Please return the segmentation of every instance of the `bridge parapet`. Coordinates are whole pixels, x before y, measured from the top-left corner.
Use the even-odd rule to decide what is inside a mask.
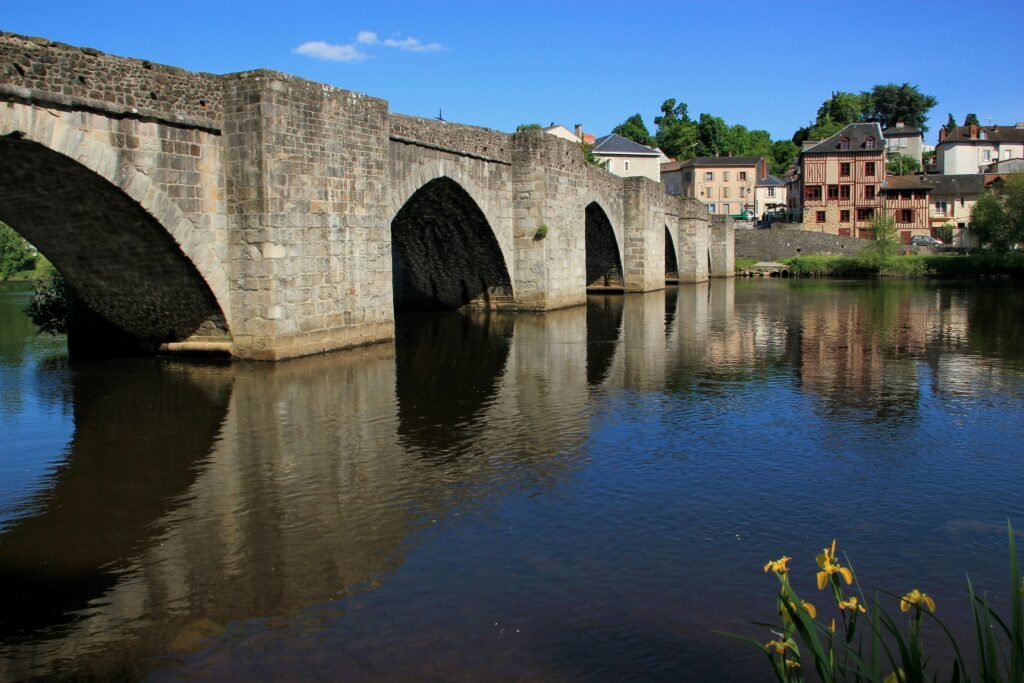
[[[463,156],[510,165],[512,161],[512,135],[489,129],[406,115],[390,113],[389,118],[389,134],[391,139],[396,141]]]
[[[143,60],[114,56],[89,48],[80,48],[44,39],[3,32],[0,36],[0,94],[30,101],[41,101],[62,106],[96,110],[112,114],[155,119],[213,129],[219,128],[222,116],[222,77],[210,74],[189,72],[179,68],[156,64]]]

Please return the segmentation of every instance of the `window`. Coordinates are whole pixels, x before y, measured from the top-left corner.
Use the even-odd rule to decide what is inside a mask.
[[[806,187],[805,194],[805,199],[810,200],[820,200],[822,196],[822,190],[821,186],[815,185],[811,185]]]
[[[714,175],[712,171],[708,171],[704,173],[704,180],[707,181],[711,181],[714,179]]]
[[[875,147],[876,139],[872,137],[869,137],[865,139],[864,145],[865,149],[874,149]]]
[[[766,196],[772,198],[776,197],[775,196],[775,188],[773,187],[768,187],[767,190]]]
[[[722,198],[729,198],[730,194],[730,188],[728,187],[722,187],[721,189],[722,195],[721,193]]]
[[[864,197],[869,200],[874,199],[876,195],[876,189],[874,185],[866,185],[864,189]]]
[[[730,204],[726,203],[724,205],[723,203],[723,208],[722,213],[728,215],[730,212]]]
[[[908,138],[902,137],[904,138],[899,138],[899,147],[904,148],[908,147]]]
[[[708,205],[708,209],[709,213],[713,214],[716,213],[716,205],[712,203]]]
[[[875,162],[865,162],[865,175],[869,177],[875,176],[876,166]]]
[[[624,171],[627,172],[630,170],[630,163],[627,159],[627,161],[624,161]]]
[[[857,208],[857,221],[871,221],[874,217],[874,208]]]
[[[847,201],[851,199],[851,185],[843,185],[839,187],[839,196],[841,200],[847,200]]]
[[[840,165],[840,176],[845,177],[849,177],[851,174],[851,164],[848,162],[841,162]]]
[[[738,180],[743,181],[747,179],[747,173],[745,172],[738,172]]]
[[[840,210],[840,222],[850,222],[850,210]]]
[[[992,160],[991,159],[991,150],[984,150],[983,153],[983,160],[987,162]]]
[[[907,190],[901,190],[900,193],[900,199],[911,199],[912,195],[911,191]]]
[[[983,130],[982,129],[979,133],[978,138],[982,140],[987,139],[987,133]]]
[[[827,199],[834,200],[839,198],[839,185],[829,185],[827,188]]]
[[[729,172],[725,171],[722,178],[723,182],[728,182],[729,180]]]
[[[850,150],[850,139],[845,136],[840,139],[840,150]]]
[[[914,194],[914,199],[917,200],[927,200],[927,195],[925,192],[919,191],[915,191]]]
[[[816,223],[825,223],[826,217],[826,211],[816,211]]]
[[[914,211],[911,209],[900,209],[899,222],[902,223],[912,223],[914,220]]]
[[[692,181],[693,177],[693,176],[692,172],[687,172],[685,178],[687,182],[688,182]]]
[[[1004,150],[1003,157],[1005,159],[1010,159],[1011,157],[1011,152],[1008,148],[1007,150]]]
[[[945,201],[935,201],[935,212],[942,215],[946,215],[948,210],[948,203]]]

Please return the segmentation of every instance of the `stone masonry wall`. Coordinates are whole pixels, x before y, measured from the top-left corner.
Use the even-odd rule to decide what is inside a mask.
[[[734,219],[723,215],[711,216],[709,224],[709,244],[711,277],[731,277],[735,275],[735,248],[734,237],[735,231],[734,227],[735,223]]]
[[[511,163],[512,158],[513,136],[494,130],[431,119],[391,113],[388,117],[389,121],[389,135],[393,141],[417,144],[426,148]]]
[[[232,76],[225,86],[225,136],[229,218],[232,224],[230,256],[232,277],[240,291],[233,301],[240,328],[235,330],[235,354],[242,357],[271,360],[393,338],[389,217],[387,107],[385,101],[272,72],[258,71]]]
[[[222,93],[220,77],[209,74],[193,73],[174,67],[154,64],[147,61],[109,55],[93,49],[75,47],[43,39],[2,32],[0,36],[0,94],[35,101],[40,100],[65,106],[85,106],[105,112],[194,124],[210,128],[218,128],[222,112]]]
[[[709,215],[704,204],[695,199],[683,199],[671,197],[665,214],[670,220],[674,218],[677,222],[677,250],[680,282],[705,282],[709,277]]]
[[[848,255],[854,254],[871,242],[850,237],[843,237],[817,232],[798,230],[773,229],[735,230],[736,258],[754,258],[760,260],[776,260],[809,254]]]
[[[637,177],[625,179],[625,184],[623,264],[626,291],[650,291],[665,288],[665,230],[666,216],[665,211],[666,197],[662,184],[646,178]]]

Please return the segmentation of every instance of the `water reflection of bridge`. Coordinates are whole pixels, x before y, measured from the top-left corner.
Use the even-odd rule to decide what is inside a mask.
[[[591,299],[589,306],[533,316],[433,316],[400,320],[398,344],[274,365],[186,366],[141,362],[124,375],[107,373],[104,366],[74,377],[71,398],[76,429],[67,458],[38,502],[40,513],[27,515],[0,535],[0,577],[12,598],[2,632],[0,679],[75,670],[106,676],[135,675],[138,662],[171,649],[193,647],[234,621],[294,615],[381,584],[400,566],[421,532],[437,520],[526,491],[554,486],[572,476],[589,432],[596,392],[694,392],[717,378],[756,380],[780,369],[797,374],[802,387],[828,401],[880,401],[887,396],[887,374],[908,374],[906,358],[939,367],[937,354],[970,344],[969,323],[950,293],[926,297],[911,289],[887,302],[884,316],[864,317],[875,300],[863,292],[804,293],[800,308],[755,286],[723,280],[643,295]],[[912,411],[914,396],[901,396],[905,408]]]

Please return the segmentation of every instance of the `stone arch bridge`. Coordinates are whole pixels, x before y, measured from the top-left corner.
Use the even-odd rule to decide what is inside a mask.
[[[0,216],[53,261],[75,292],[79,334],[102,346],[106,335],[121,336],[147,348],[223,350],[238,358],[274,360],[393,339],[395,309],[454,308],[543,311],[585,303],[588,289],[639,291],[733,275],[733,231],[729,219],[708,216],[700,202],[667,196],[659,183],[642,178],[622,179],[585,163],[577,145],[533,130],[514,134],[390,113],[386,101],[264,69],[223,76],[198,73],[3,32],[0,46]]]

